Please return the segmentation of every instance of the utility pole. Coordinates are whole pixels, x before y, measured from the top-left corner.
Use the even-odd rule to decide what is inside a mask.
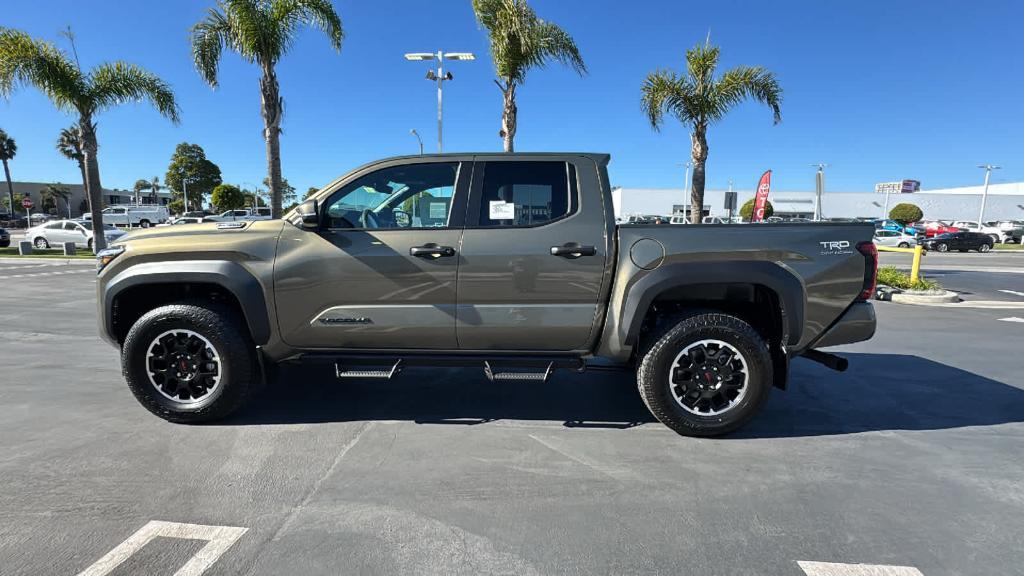
[[[816,167],[817,171],[815,177],[815,204],[813,221],[820,221],[822,216],[821,201],[825,186],[825,179],[824,168],[829,166],[828,164],[822,163],[811,164],[811,167]]]
[[[992,170],[1002,169],[1001,167],[995,165],[988,164],[984,165],[978,165],[978,168],[985,169],[985,173],[983,190],[981,206],[978,221],[978,229],[980,230],[983,224],[984,216],[987,200],[990,177]]]
[[[439,50],[435,53],[408,53],[404,55],[406,60],[415,61],[423,61],[436,60],[438,64],[436,72],[432,69],[427,72],[426,79],[437,82],[437,100],[438,152],[443,152],[443,82],[453,80],[451,72],[444,72],[444,60],[459,60],[466,61],[475,60],[474,54],[466,52],[446,52]]]

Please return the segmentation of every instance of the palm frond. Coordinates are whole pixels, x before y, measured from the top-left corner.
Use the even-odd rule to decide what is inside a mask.
[[[340,51],[344,33],[340,17],[329,0],[275,0],[272,9],[273,19],[281,24],[281,28],[286,31],[289,40],[294,37],[300,25],[306,25],[321,31],[328,37],[333,49]]]
[[[658,70],[648,75],[641,88],[641,108],[655,131],[660,130],[665,114],[669,113],[678,117],[681,121],[686,122],[690,120],[690,108],[687,104],[688,98],[692,96],[693,87],[686,78],[670,71]]]
[[[78,125],[73,125],[68,128],[62,129],[55,146],[58,152],[67,158],[75,161],[80,162],[85,158],[82,149],[82,141]]]
[[[717,100],[721,101],[726,107],[731,107],[748,98],[772,107],[775,125],[781,121],[781,113],[780,108],[782,97],[782,90],[773,73],[761,67],[738,66],[724,73],[716,86]]]
[[[218,75],[220,59],[223,49],[231,43],[231,27],[224,13],[216,8],[210,8],[205,19],[194,25],[191,29],[191,42],[193,59],[197,70],[205,81],[212,87],[216,88],[218,84],[217,74]]]
[[[491,54],[497,75],[507,84],[522,84],[529,69],[543,67],[552,59],[570,67],[580,74],[586,73],[586,66],[575,43],[570,35],[555,24],[541,20],[525,0],[473,0],[473,8],[478,21],[488,32]]]
[[[582,76],[587,72],[586,66],[574,41],[570,35],[558,26],[549,22],[540,21],[534,31],[538,40],[537,52],[541,56],[539,65],[543,66],[548,58],[556,60],[572,69]]]
[[[93,113],[122,103],[148,101],[163,115],[176,124],[179,120],[179,109],[176,103],[172,89],[164,81],[154,74],[136,65],[122,62],[100,64],[89,72],[90,85],[89,98]]]
[[[24,32],[12,29],[0,27],[0,96],[8,97],[20,86],[34,86],[42,92],[61,110],[70,111],[80,106],[86,87],[84,77],[64,53],[49,43],[34,39]]]

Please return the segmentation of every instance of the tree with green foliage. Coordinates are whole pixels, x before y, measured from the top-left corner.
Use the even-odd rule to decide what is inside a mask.
[[[8,207],[12,220],[14,213],[14,197],[12,181],[8,162],[15,157],[17,150],[16,142],[4,131],[0,128],[0,162],[2,162],[6,179],[8,196]]]
[[[581,76],[586,73],[586,66],[572,37],[557,25],[540,19],[525,0],[472,0],[472,6],[479,24],[488,31],[491,54],[497,77],[494,81],[501,91],[503,99],[501,128],[499,132],[505,152],[514,152],[514,139],[517,132],[517,116],[516,89],[525,82],[527,72],[533,68],[542,68],[552,61],[556,61],[571,68]]]
[[[658,70],[648,75],[641,89],[641,107],[654,130],[659,131],[666,115],[671,115],[690,128],[691,134],[691,155],[693,166],[690,223],[700,223],[704,196],[706,176],[705,172],[708,153],[707,130],[710,125],[720,120],[735,106],[748,99],[765,104],[772,109],[775,123],[781,122],[782,90],[774,74],[759,66],[738,66],[726,71],[716,79],[715,74],[719,59],[720,48],[710,45],[709,39],[703,45],[699,44],[686,52],[686,74],[682,75],[666,70]]]
[[[283,107],[276,71],[277,64],[289,50],[303,25],[314,28],[327,35],[333,48],[340,52],[343,36],[342,23],[330,0],[220,0],[215,8],[210,8],[205,18],[191,28],[191,43],[195,66],[202,78],[214,89],[218,84],[218,70],[222,52],[225,48],[236,53],[249,63],[258,65],[261,72],[260,89],[272,214],[273,218],[281,218],[283,204],[280,147],[280,138]]]
[[[211,199],[211,203],[216,207],[216,211],[220,212],[238,209],[245,207],[246,203],[246,199],[242,192],[238,187],[231,184],[220,184],[213,189]]]
[[[56,214],[59,210],[59,201],[63,201],[66,207],[68,218],[71,219],[71,209],[69,200],[71,195],[69,188],[59,183],[52,183],[40,190],[40,198],[42,211]]]
[[[749,222],[751,221],[753,214],[755,199],[750,199],[742,205],[739,212],[744,221]],[[764,219],[771,217],[774,213],[773,207],[770,201],[765,202]]]
[[[905,226],[911,223],[919,221],[923,218],[923,211],[917,205],[910,203],[901,203],[894,206],[889,213],[889,218]]]
[[[21,31],[0,27],[0,96],[9,97],[16,88],[27,85],[36,86],[60,111],[77,113],[86,174],[85,188],[90,199],[93,226],[102,227],[102,188],[97,154],[98,146],[96,116],[105,110],[124,103],[147,100],[164,116],[177,124],[179,112],[172,90],[163,80],[141,67],[123,62],[103,63],[85,72],[63,52],[48,42],[35,39]],[[106,244],[104,235],[98,234],[95,243],[95,251],[103,250]]]
[[[282,177],[280,184],[280,193],[283,203],[287,203],[289,204],[294,203],[297,199],[296,189],[287,181],[287,179]],[[264,178],[263,185],[270,189],[270,182],[268,178]]]
[[[312,186],[310,186],[304,196],[304,199],[308,199],[310,198],[320,190],[319,188]]]
[[[222,183],[221,169],[207,158],[204,151],[198,144],[183,142],[177,145],[173,154],[164,179],[164,183],[171,191],[173,200],[182,200],[183,211],[201,210],[205,197],[212,193],[213,189]],[[184,207],[184,197],[187,191],[188,207]]]

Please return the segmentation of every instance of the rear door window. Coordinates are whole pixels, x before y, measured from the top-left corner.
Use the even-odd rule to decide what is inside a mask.
[[[577,208],[577,197],[575,169],[570,163],[549,161],[491,161],[483,164],[483,175],[478,199],[477,225],[484,227],[528,227],[540,225],[571,215]]]

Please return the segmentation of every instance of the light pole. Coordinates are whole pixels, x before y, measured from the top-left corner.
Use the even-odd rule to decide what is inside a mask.
[[[828,166],[828,164],[822,163],[809,165],[818,169],[815,176],[815,195],[816,193],[815,202],[814,221],[820,221],[822,216],[821,205],[821,199],[824,191],[825,181],[824,168]]]
[[[424,151],[423,147],[423,143],[421,138],[416,129],[411,129],[410,134],[416,137],[419,145],[419,154],[422,155]]]
[[[444,72],[444,60],[459,60],[466,61],[475,60],[474,54],[467,52],[445,52],[439,50],[435,53],[408,53],[404,55],[405,59],[412,61],[423,61],[436,60],[438,64],[437,71],[429,70],[426,76],[428,80],[437,81],[438,127],[438,153],[443,151],[442,131],[443,127],[443,91],[442,87],[444,81],[448,81],[453,79],[451,72]]]
[[[1001,169],[1001,167],[995,165],[987,164],[985,165],[978,165],[978,168],[986,169],[985,175],[981,207],[978,220],[978,229],[980,231],[983,224],[984,214],[986,206],[990,175],[993,170]]]

